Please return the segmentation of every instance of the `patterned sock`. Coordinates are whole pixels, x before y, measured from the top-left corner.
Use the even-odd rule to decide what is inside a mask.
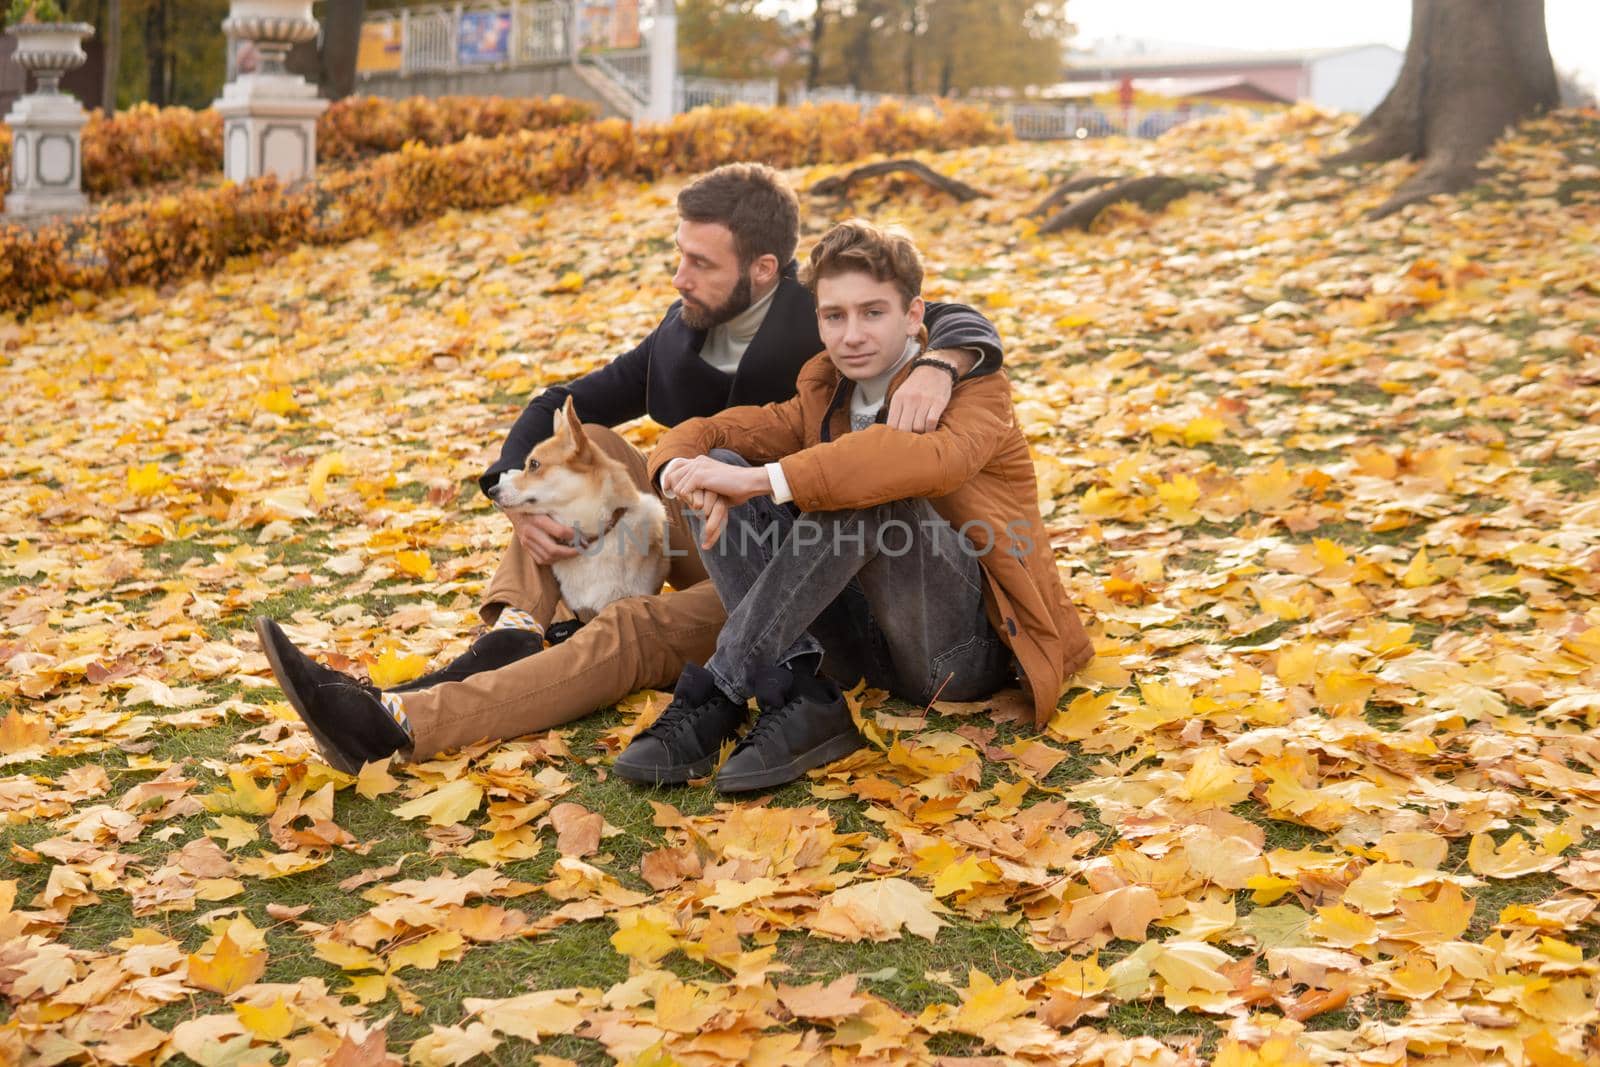
[[[380,697],[380,702],[386,711],[403,730],[408,738],[414,739],[414,732],[408,718],[403,709],[403,705],[400,696],[396,694],[382,693]]]
[[[544,628],[538,624],[531,613],[511,606],[505,606],[490,629],[516,629],[535,632],[543,636]]]

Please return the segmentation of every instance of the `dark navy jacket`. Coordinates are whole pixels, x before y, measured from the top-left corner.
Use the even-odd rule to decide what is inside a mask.
[[[691,418],[712,415],[728,407],[785,401],[795,395],[798,370],[824,347],[818,334],[813,296],[797,279],[797,265],[792,261],[783,273],[768,312],[732,376],[716,369],[699,357],[708,332],[689,328],[680,317],[681,301],[674,301],[658,326],[637,347],[600,368],[570,382],[544,390],[527,405],[508,434],[499,457],[479,479],[486,493],[504,471],[521,468],[533,447],[553,433],[553,420],[570,394],[580,420],[612,427],[646,414],[664,426],[672,427]],[[972,375],[994,372],[1002,364],[999,334],[981,314],[964,305],[928,302],[925,319],[931,349],[972,348],[983,354]]]

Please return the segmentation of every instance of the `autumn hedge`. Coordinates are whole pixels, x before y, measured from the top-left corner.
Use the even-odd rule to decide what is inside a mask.
[[[482,209],[510,203],[533,193],[566,192],[598,179],[653,180],[669,173],[695,173],[732,160],[758,159],[779,167],[847,161],[877,152],[943,149],[1004,141],[1009,135],[984,110],[951,104],[939,112],[888,105],[864,113],[852,105],[828,104],[786,109],[735,108],[697,111],[660,125],[634,127],[617,119],[433,147],[413,143],[361,166],[325,173],[313,182],[288,190],[271,179],[219,186],[136,202],[105,205],[90,215],[29,230],[14,226],[0,230],[0,311],[20,312],[77,292],[103,292],[122,285],[161,283],[220,269],[229,258],[291,247],[299,243],[333,244],[364,236],[380,228],[406,225],[455,209]]]
[[[441,147],[471,136],[495,138],[521,130],[540,130],[594,119],[596,110],[586,102],[556,96],[530,99],[479,97],[412,98],[403,100],[357,97],[334,102],[317,122],[318,155],[324,162],[352,163],[397,150],[410,140]],[[220,177],[222,169],[222,118],[216,111],[140,104],[109,117],[97,110],[91,113],[83,131],[83,170],[85,191],[94,198],[133,191],[155,184]],[[0,188],[9,187],[11,159],[10,130],[0,126]]]

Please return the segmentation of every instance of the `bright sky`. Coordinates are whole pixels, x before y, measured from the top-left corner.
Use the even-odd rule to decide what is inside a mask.
[[[1168,43],[1264,50],[1338,46],[1350,44],[1385,43],[1404,49],[1409,33],[1411,4],[1403,0],[1340,0],[1336,3],[1289,4],[1276,0],[1068,0],[1068,17],[1079,29],[1075,44],[1082,47],[1108,37],[1153,38]],[[1546,0],[1547,33],[1557,68],[1575,73],[1592,88],[1600,88],[1600,0]]]

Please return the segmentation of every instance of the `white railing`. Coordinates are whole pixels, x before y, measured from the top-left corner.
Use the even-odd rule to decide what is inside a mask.
[[[584,54],[583,59],[597,67],[623,88],[637,101],[643,105],[649,98],[649,56],[647,48],[627,50],[595,51]]]
[[[1198,105],[1187,109],[1103,108],[1095,105],[999,102],[972,100],[973,105],[990,108],[1000,120],[1011,125],[1017,138],[1027,140],[1081,139],[1120,135],[1141,138],[1154,138],[1191,119],[1218,112],[1219,108],[1209,105]],[[939,106],[939,100],[927,97],[877,93],[845,87],[794,88],[787,93],[790,104],[836,102],[871,107],[892,100],[907,106]]]
[[[449,11],[420,9],[406,12],[402,18],[401,39],[403,72],[415,71],[451,70],[457,65],[457,33],[454,13]]]
[[[578,51],[574,7],[572,0],[512,0],[498,3],[481,1],[472,3],[459,3],[372,13],[365,18],[363,27],[396,44],[399,62],[380,70],[361,69],[362,77],[384,74],[405,76],[409,74],[544,65],[571,61]],[[462,33],[485,26],[489,27],[489,49]]]
[[[735,81],[698,77],[679,77],[675,89],[675,110],[681,113],[703,106],[723,106],[739,103],[770,107],[779,104],[779,84],[777,78],[760,81]]]
[[[542,65],[564,61],[576,54],[578,41],[571,4],[546,0],[542,2],[516,5],[512,7],[512,62],[516,65]]]
[[[1217,112],[1218,108],[1207,105],[1179,109],[1103,108],[1090,105],[1059,105],[1006,103],[995,109],[999,118],[1011,125],[1016,137],[1027,140],[1082,139],[1119,135],[1137,138],[1153,139],[1192,119]]]

